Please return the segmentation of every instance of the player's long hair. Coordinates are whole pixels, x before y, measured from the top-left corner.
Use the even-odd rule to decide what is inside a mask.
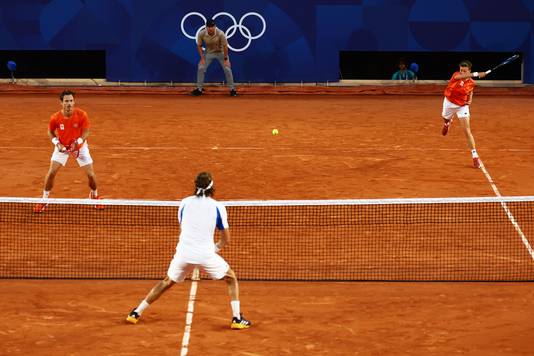
[[[202,172],[197,175],[195,182],[195,190],[194,195],[200,197],[204,196],[209,197],[213,196],[215,191],[213,184],[213,180],[211,174],[207,172]]]

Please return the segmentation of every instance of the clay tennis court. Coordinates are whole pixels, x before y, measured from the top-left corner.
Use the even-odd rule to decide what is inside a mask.
[[[81,90],[75,104],[88,112],[92,126],[90,143],[101,196],[112,199],[176,200],[192,193],[192,179],[200,170],[212,171],[217,187],[216,197],[221,200],[473,197],[496,195],[481,170],[473,168],[463,133],[456,121],[447,137],[441,136],[441,97],[438,89],[425,96],[424,87],[412,88],[401,87],[381,95],[363,95],[343,89],[335,96],[330,89],[322,93],[301,95],[297,89],[289,95],[261,95],[251,90],[236,99],[216,94],[193,99],[179,91]],[[224,283],[201,280],[199,285],[189,348],[190,355],[224,354],[253,355],[292,354],[388,355],[407,354],[533,355],[534,324],[530,315],[534,307],[534,287],[533,283],[263,282],[242,281],[241,288],[242,309],[255,325],[251,329],[237,332],[228,328],[230,309]],[[143,354],[175,355],[180,352],[190,283],[179,284],[146,311],[138,325],[127,325],[123,320],[156,281],[152,280],[36,280],[4,279],[0,281],[3,311],[0,341],[6,354],[138,355]],[[472,130],[483,162],[502,195],[534,195],[533,132],[530,127],[534,109],[531,92],[488,89],[476,93],[472,108]],[[3,93],[0,98],[4,119],[0,121],[0,159],[1,165],[0,196],[40,197],[52,147],[45,133],[50,114],[60,109],[56,89]],[[89,194],[84,175],[72,161],[57,176],[52,197],[84,198]],[[378,87],[366,93],[383,94]],[[270,133],[274,127],[281,133],[275,137]],[[397,95],[411,89],[414,95]]]

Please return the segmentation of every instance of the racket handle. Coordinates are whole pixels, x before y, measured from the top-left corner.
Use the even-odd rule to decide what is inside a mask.
[[[490,70],[488,70],[484,73],[487,75],[491,73],[492,72],[491,68]]]

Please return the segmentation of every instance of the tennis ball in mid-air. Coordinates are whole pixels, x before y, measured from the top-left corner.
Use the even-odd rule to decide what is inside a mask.
[[[279,133],[278,128],[277,130],[276,128],[272,130],[272,135],[278,135]]]

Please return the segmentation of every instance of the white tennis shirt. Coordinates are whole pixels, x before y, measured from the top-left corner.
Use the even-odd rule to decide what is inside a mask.
[[[210,197],[204,197],[190,196],[182,200],[179,207],[178,217],[181,227],[181,231],[178,244],[176,250],[186,255],[199,257],[212,255],[215,251],[214,236],[215,228],[221,230],[229,228],[227,217],[227,211],[223,205]]]

